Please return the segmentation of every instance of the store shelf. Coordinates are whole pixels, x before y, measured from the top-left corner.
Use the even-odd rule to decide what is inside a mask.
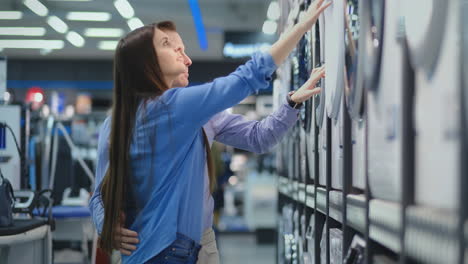
[[[343,209],[343,193],[340,191],[330,191],[329,194],[329,203],[330,201],[329,210],[329,216],[341,223],[343,223],[343,217],[342,213]]]
[[[304,183],[300,183],[298,184],[298,188],[297,197],[299,202],[305,203],[306,201],[306,185]]]
[[[327,205],[326,202],[327,192],[325,188],[320,187],[318,188],[317,189],[317,210],[323,213],[324,214],[326,214]]]
[[[374,199],[370,201],[369,206],[369,221],[370,219],[369,234],[370,238],[384,246],[392,250],[397,253],[401,252],[400,234],[401,232],[401,219],[402,209],[400,204],[381,200]]]
[[[458,249],[459,249],[457,229],[459,216],[452,211],[423,207],[412,206],[407,208],[406,219],[407,224],[405,236],[405,247],[408,255],[417,260],[423,263],[457,263],[458,259]]]
[[[306,201],[306,205],[310,208],[315,209],[315,186],[313,185],[307,185],[306,188],[306,196],[307,194]]]
[[[366,229],[366,199],[364,195],[355,195],[351,194],[347,196],[347,201],[346,205],[347,209],[346,215],[347,215],[346,219],[348,224],[355,229],[365,235]]]

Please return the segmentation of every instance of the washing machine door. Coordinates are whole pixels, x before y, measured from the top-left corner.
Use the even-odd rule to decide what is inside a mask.
[[[343,71],[344,59],[344,0],[333,0],[331,6],[324,11],[325,23],[325,43],[326,47],[325,52],[325,59],[327,71],[325,79],[325,85],[327,90],[326,105],[326,110],[329,117],[333,119],[338,119],[343,91],[344,77]]]
[[[405,31],[410,53],[410,58],[414,68],[419,68],[423,70],[429,79],[432,75],[438,60],[440,51],[444,36],[448,13],[448,4],[446,0],[403,0],[401,1],[405,24]],[[467,16],[466,13],[462,15]]]
[[[363,3],[363,10],[361,22],[362,22],[362,38],[363,52],[360,53],[363,62],[364,72],[364,87],[370,91],[374,91],[377,89],[380,76],[384,32],[385,28],[384,26],[385,6],[385,0],[365,0]]]
[[[361,19],[363,15],[363,4],[364,0],[346,0],[345,13],[345,29],[344,34],[345,56],[345,64],[344,62],[345,72],[344,91],[346,104],[349,114],[354,120],[358,121],[362,118],[363,106],[363,99],[364,61],[363,57],[364,53],[364,49],[363,37],[359,37],[362,33],[362,28]]]
[[[325,27],[324,26],[325,23],[323,14],[322,13],[316,23],[318,27],[318,33],[316,36],[316,40],[318,44],[316,47],[316,58],[317,56],[316,63],[317,61],[316,67],[324,63],[324,53],[325,49],[324,36]],[[323,116],[325,113],[325,103],[326,95],[325,91],[326,87],[325,83],[322,79],[319,84],[322,88],[320,94],[315,96],[316,103],[315,106],[317,127],[321,128],[323,123]]]

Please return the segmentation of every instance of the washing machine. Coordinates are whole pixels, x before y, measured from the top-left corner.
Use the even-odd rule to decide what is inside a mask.
[[[325,99],[325,106],[328,117],[330,117],[331,127],[330,135],[331,137],[331,146],[329,147],[331,152],[331,187],[335,189],[343,189],[343,127],[344,117],[342,109],[342,103],[344,83],[344,50],[345,46],[344,39],[344,20],[345,2],[341,0],[339,1],[332,1],[332,4],[324,11],[325,25],[325,34],[324,38],[326,47],[325,51],[326,73],[326,77],[324,78],[327,95]]]
[[[353,187],[364,191],[366,182],[366,145],[365,145],[367,125],[364,114],[364,85],[365,47],[366,43],[364,37],[361,33],[363,26],[361,22],[363,15],[363,5],[365,0],[347,0],[345,10],[345,35],[344,39],[345,45],[345,68],[344,89],[345,101],[348,113],[351,118],[351,137],[352,159],[352,178],[351,182]]]
[[[320,84],[322,88],[320,94],[315,96],[315,106],[316,122],[318,129],[318,134],[317,153],[319,162],[318,167],[319,165],[318,185],[326,186],[327,174],[327,154],[329,150],[329,147],[327,143],[328,135],[328,116],[327,118],[325,103],[326,105],[326,83],[322,80]],[[322,13],[319,17],[318,21],[319,33],[319,37],[320,49],[319,53],[320,59],[320,65],[324,63],[325,42],[324,34],[325,32],[325,23],[324,14]]]
[[[310,217],[309,223],[306,230],[305,239],[307,242],[307,249],[304,255],[304,263],[307,264],[314,264],[315,262],[315,249],[316,251],[315,244],[315,217],[313,213]]]
[[[461,25],[459,21],[459,15],[460,1],[422,0],[405,1],[401,0],[402,7],[404,11],[405,29],[410,55],[411,63],[415,71],[415,204],[447,209],[455,209],[459,207],[460,182],[462,176],[460,161],[462,144],[461,89],[460,55]]]
[[[299,113],[300,126],[299,135],[300,141],[299,145],[300,159],[300,166],[299,164],[301,182],[306,183],[306,179],[309,172],[307,168],[308,158],[307,146],[308,142],[307,138],[310,133],[310,112],[310,99],[308,101],[304,103],[306,107],[302,107]],[[312,68],[311,46],[310,44],[311,40],[310,36],[312,31],[308,31],[300,41],[297,48],[298,50],[298,87],[295,89],[298,89],[309,79]],[[306,4],[304,3],[300,9],[306,10]]]
[[[293,263],[302,263],[302,260],[301,262],[303,252],[301,235],[300,230],[300,212],[297,207],[294,209],[293,216],[293,240],[294,246],[292,247],[293,257],[292,256]]]
[[[317,131],[316,127],[315,110],[315,102],[317,98],[313,97],[307,101],[306,100],[305,107],[307,124],[306,125],[306,146],[308,161],[308,174],[310,179],[314,181],[315,177],[316,161],[315,163],[316,155],[316,139]],[[310,73],[315,66],[320,64],[320,56],[317,55],[320,49],[320,44],[318,40],[319,32],[319,27],[315,23],[310,31],[306,33],[306,37],[308,41],[308,45],[306,48],[306,52],[309,59],[309,63],[308,67]]]
[[[404,130],[409,129],[404,124],[404,118],[412,115],[412,112],[405,112],[403,102],[405,97],[412,88],[410,84],[405,81],[405,76],[409,68],[401,31],[401,16],[404,8],[396,1],[386,1],[381,5],[385,10],[383,28],[384,33],[383,42],[383,47],[379,78],[374,80],[374,84],[369,86],[368,105],[367,103],[369,132],[368,139],[368,173],[370,190],[373,197],[397,202],[401,201],[403,186],[403,163],[404,149],[403,140]],[[373,82],[369,78],[368,83]]]

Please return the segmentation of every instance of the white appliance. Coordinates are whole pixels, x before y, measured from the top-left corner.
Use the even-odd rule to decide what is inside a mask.
[[[319,175],[318,179],[319,179],[318,185],[325,186],[327,177],[327,154],[329,150],[329,147],[327,143],[328,133],[328,121],[326,113],[325,105],[326,99],[326,84],[322,79],[321,85],[322,89],[320,95],[316,96],[318,103],[316,106],[316,120],[318,128],[318,139],[317,154],[319,157]],[[324,14],[320,15],[318,20],[320,36],[319,43],[320,41],[320,52],[321,64],[325,63],[324,62],[325,46],[324,34],[325,30],[325,23]]]
[[[331,169],[331,187],[334,189],[343,190],[344,156],[344,126],[344,102],[342,99],[341,101],[338,114],[338,119],[331,119]]]
[[[345,10],[345,37],[344,41],[345,45],[345,66],[344,91],[347,110],[351,118],[351,137],[352,159],[352,186],[359,189],[364,190],[366,182],[366,148],[365,144],[366,136],[366,123],[364,114],[364,71],[366,51],[366,44],[365,37],[362,33],[363,30],[361,20],[363,16],[363,0],[347,0]]]
[[[0,127],[0,168],[5,178],[9,180],[14,190],[20,189],[21,185],[21,159],[16,146],[12,132],[14,133],[20,150],[22,150],[21,141],[21,106],[17,105],[0,105],[0,122],[5,123],[11,128],[11,132],[7,127]]]
[[[315,216],[313,213],[310,217],[309,224],[308,224],[305,236],[305,240],[307,241],[307,249],[304,255],[304,262],[307,264],[311,264],[315,263],[315,249],[316,251],[315,244]]]
[[[306,145],[308,161],[308,165],[309,175],[310,179],[315,180],[315,169],[317,165],[315,161],[317,153],[316,138],[318,132],[316,122],[316,113],[317,97],[313,96],[306,104],[306,118],[308,121],[308,126],[306,130]],[[320,48],[316,45],[320,45],[318,36],[320,35],[319,27],[315,24],[312,28],[306,35],[309,41],[309,47],[308,47],[310,55],[309,55],[311,62],[310,68],[313,68],[320,63]]]
[[[386,1],[383,28],[384,33],[382,50],[382,62],[380,66],[380,71],[379,78],[376,83],[368,88],[369,93],[368,98],[367,110],[368,120],[368,168],[369,186],[373,197],[393,201],[400,201],[402,197],[403,149],[402,141],[403,121],[403,116],[412,114],[403,112],[403,95],[404,89],[410,89],[404,82],[404,75],[407,68],[405,57],[404,46],[401,40],[401,33],[399,32],[401,9],[397,1]]]
[[[344,11],[345,1],[332,1],[332,5],[324,11],[325,25],[325,43],[326,47],[325,52],[326,71],[325,84],[327,94],[325,98],[327,115],[331,120],[331,145],[329,146],[331,153],[331,186],[335,189],[342,189],[343,187],[343,134],[343,126],[344,118],[342,108],[342,97],[344,85],[344,51],[345,47],[344,36]]]
[[[460,42],[461,38],[461,24],[459,24],[459,1],[422,0],[402,1],[402,10],[404,10],[405,28],[410,54],[411,62],[415,70],[415,131],[415,200],[416,204],[447,209],[455,209],[459,207],[460,181],[462,176],[460,169],[460,157],[462,145],[461,110]]]

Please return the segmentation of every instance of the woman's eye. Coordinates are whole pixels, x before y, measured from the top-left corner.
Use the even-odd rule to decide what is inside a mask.
[[[169,41],[165,41],[163,44],[163,46],[169,46],[170,42],[169,44]]]

